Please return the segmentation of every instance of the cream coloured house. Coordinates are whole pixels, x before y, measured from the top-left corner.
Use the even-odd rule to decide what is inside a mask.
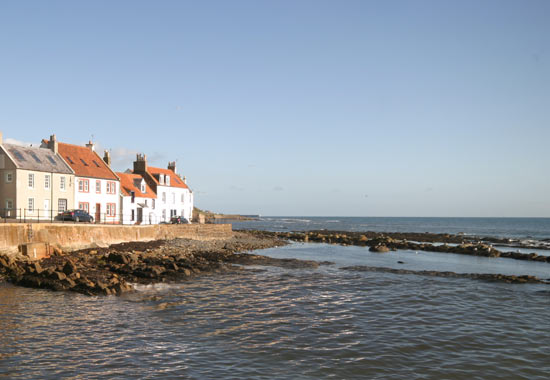
[[[3,144],[2,137],[0,133],[0,216],[7,219],[53,220],[59,212],[69,209],[74,208],[74,192],[75,179],[74,172],[65,162],[58,153],[48,149],[36,147],[27,147],[10,144]]]

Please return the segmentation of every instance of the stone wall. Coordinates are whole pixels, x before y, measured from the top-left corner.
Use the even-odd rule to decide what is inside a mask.
[[[102,246],[124,242],[180,238],[187,238],[197,240],[205,240],[226,239],[233,236],[231,224],[223,224],[201,225],[197,224],[181,225],[156,225],[134,226],[110,225],[42,223],[25,224],[18,223],[0,224],[0,253],[17,253],[19,244],[41,242],[59,246],[65,250],[73,250],[82,248]]]

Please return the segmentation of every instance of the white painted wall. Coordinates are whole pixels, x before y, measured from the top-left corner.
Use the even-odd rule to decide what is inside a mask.
[[[148,224],[156,224],[160,223],[160,220],[156,214],[152,207],[153,203],[153,199],[149,198],[135,197],[132,204],[132,196],[121,196],[122,223],[124,224],[131,225],[136,224],[138,220],[138,209],[142,209],[143,216],[141,224],[143,225]],[[132,210],[134,213],[134,218],[132,221]]]
[[[89,210],[88,212],[94,217],[94,221],[97,221],[96,212],[97,212],[96,205],[100,203],[101,222],[116,223],[120,222],[121,207],[119,194],[120,188],[120,184],[118,180],[110,180],[87,177],[75,177],[75,182],[74,187],[75,191],[74,208],[79,208],[80,203],[88,203]],[[89,182],[88,192],[81,192],[79,182],[82,180],[88,180]],[[107,204],[115,204],[115,216],[107,216]],[[107,194],[107,182],[113,182],[115,187],[114,190],[114,194]],[[100,193],[96,192],[96,181],[100,181]]]

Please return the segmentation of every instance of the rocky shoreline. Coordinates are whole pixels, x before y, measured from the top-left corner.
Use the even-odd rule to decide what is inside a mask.
[[[25,257],[0,256],[0,277],[16,285],[55,290],[67,290],[89,295],[116,295],[133,290],[133,284],[146,284],[181,281],[205,273],[217,273],[242,270],[241,265],[271,265],[291,268],[318,267],[318,262],[293,259],[275,259],[244,252],[283,245],[288,243],[278,238],[259,237],[243,233],[236,233],[232,239],[212,241],[201,241],[182,239],[127,243],[112,245],[107,248],[87,249],[64,253],[58,250],[53,256],[36,261],[32,261]]]
[[[536,253],[504,252],[494,248],[493,244],[504,244],[505,239],[500,239],[487,237],[480,240],[476,237],[469,237],[461,235],[422,233],[389,233],[336,231],[322,230],[298,232],[275,232],[256,230],[250,230],[246,232],[261,238],[277,238],[300,242],[310,242],[347,245],[364,246],[375,252],[385,252],[399,250],[423,251],[462,254],[489,257],[500,257],[521,260],[525,260],[550,263],[550,256],[539,255]]]

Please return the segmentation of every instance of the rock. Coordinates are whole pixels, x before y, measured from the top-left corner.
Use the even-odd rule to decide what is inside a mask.
[[[369,251],[374,252],[382,253],[387,252],[389,252],[389,248],[385,245],[381,245],[383,244],[379,245],[373,246],[369,248]]]
[[[50,277],[55,280],[61,281],[66,279],[67,277],[63,272],[55,271],[51,274],[51,276]]]
[[[33,263],[34,271],[35,269],[36,274],[40,274],[45,271],[44,270],[41,266],[38,261]]]
[[[63,267],[62,270],[66,275],[70,275],[77,272],[78,270],[77,266],[71,260],[67,260],[67,261]]]
[[[130,255],[122,253],[114,252],[112,254],[111,252],[107,258],[107,261],[122,264],[127,264],[132,261]]]

